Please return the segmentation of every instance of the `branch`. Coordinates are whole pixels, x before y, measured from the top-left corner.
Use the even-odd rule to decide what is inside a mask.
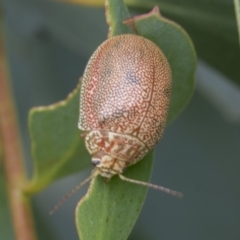
[[[7,187],[9,198],[11,211],[15,234],[17,240],[36,240],[34,229],[31,210],[29,200],[29,198],[23,194],[21,187],[25,181],[25,173],[23,163],[22,153],[21,148],[21,143],[15,113],[15,109],[12,97],[10,83],[7,72],[5,62],[4,50],[3,43],[3,31],[0,25],[0,136],[2,145],[3,153],[3,165],[7,183]]]

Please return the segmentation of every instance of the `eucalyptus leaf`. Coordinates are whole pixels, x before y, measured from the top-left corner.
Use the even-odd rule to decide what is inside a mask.
[[[29,193],[33,193],[38,191],[50,184],[53,181],[57,179],[77,172],[89,166],[90,164],[90,159],[85,147],[84,142],[80,137],[80,134],[77,127],[79,107],[79,95],[80,83],[74,91],[70,94],[66,100],[54,104],[46,107],[36,107],[31,110],[29,116],[29,127],[32,144],[32,152],[34,163],[34,173],[32,181],[25,187],[25,191]]]
[[[110,1],[106,0],[106,18],[107,22],[109,25],[109,32],[108,37],[116,36],[122,34],[133,33],[133,29],[132,31],[127,25],[123,24],[123,21],[129,18],[130,18],[130,16],[127,8],[124,4],[123,1],[114,0]]]
[[[92,181],[87,194],[84,198],[82,198],[77,207],[76,214],[76,222],[79,235],[81,240],[89,239],[108,240],[112,239],[119,240],[126,240],[135,223],[143,205],[146,196],[147,188],[145,187],[122,181],[118,176],[112,178],[109,183],[105,183],[102,177],[99,176],[92,180]],[[126,176],[135,179],[140,179],[148,183],[150,175],[153,157],[153,152],[151,152],[142,160],[137,164],[128,168],[125,175]]]

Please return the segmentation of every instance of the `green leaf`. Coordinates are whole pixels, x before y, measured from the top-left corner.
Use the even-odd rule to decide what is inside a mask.
[[[107,22],[109,25],[109,32],[108,37],[116,36],[122,34],[133,33],[133,32],[127,25],[123,24],[123,21],[129,18],[130,16],[127,8],[123,2],[123,1],[114,0],[112,1],[106,0],[106,16]]]
[[[110,239],[121,240],[126,240],[141,210],[147,192],[147,188],[120,180],[118,176],[112,178],[109,183],[105,183],[102,177],[98,176],[93,180],[86,196],[79,202],[76,212],[76,221],[78,233],[81,240],[90,239],[106,240]],[[151,170],[153,156],[153,152],[150,152],[144,159],[134,166],[129,167],[126,172],[125,176],[135,179],[140,179],[148,183]]]
[[[239,40],[240,42],[240,0],[234,0],[235,8],[236,17],[238,28]]]
[[[95,239],[102,240],[112,239],[121,240],[127,239],[143,205],[146,195],[147,187],[137,186],[123,181],[116,176],[107,183],[99,176],[92,180],[90,187],[87,194],[79,203],[76,210],[76,223],[79,236],[81,240]],[[170,110],[170,120],[176,117],[186,104],[193,92],[194,80],[194,73],[196,65],[196,56],[191,41],[185,32],[177,25],[163,18],[155,11],[151,13],[131,19],[134,23],[138,34],[143,36],[155,42],[163,51],[166,55],[171,65],[173,76],[173,91]],[[111,30],[109,35],[129,33],[129,30],[125,31],[121,23],[124,19],[117,17],[126,15],[126,9],[121,0],[107,1],[113,5],[108,7],[108,20],[110,14],[111,18],[109,22]],[[126,176],[130,178],[148,182],[151,174],[153,155],[151,151],[145,158],[135,165],[126,170]],[[122,14],[118,13],[123,10]]]
[[[32,181],[25,187],[25,191],[29,193],[33,193],[38,191],[45,187],[53,181],[57,179],[79,171],[89,166],[90,164],[90,158],[85,147],[84,142],[80,137],[79,131],[77,127],[79,108],[79,95],[80,83],[74,91],[70,94],[66,100],[57,103],[46,107],[36,107],[31,110],[29,116],[29,127],[31,138],[32,148],[32,152],[34,163],[34,173]]]

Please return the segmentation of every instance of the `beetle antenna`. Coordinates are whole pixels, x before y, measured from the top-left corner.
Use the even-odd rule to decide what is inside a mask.
[[[140,181],[138,180],[131,179],[124,176],[120,174],[119,173],[119,177],[123,180],[128,182],[133,183],[140,185],[146,186],[152,188],[162,191],[166,193],[180,198],[183,197],[183,194],[180,192],[175,191],[164,187],[149,183]]]
[[[94,170],[88,178],[87,178],[79,184],[74,188],[67,194],[63,197],[61,201],[57,203],[54,207],[49,213],[51,215],[61,207],[67,200],[68,199],[74,194],[84,185],[95,177],[98,173],[95,169]]]

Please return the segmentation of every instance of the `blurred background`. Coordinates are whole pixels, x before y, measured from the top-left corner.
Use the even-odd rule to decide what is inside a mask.
[[[196,47],[199,58],[199,63],[196,75],[196,90],[189,104],[179,118],[166,129],[164,137],[156,148],[156,154],[151,182],[185,193],[184,198],[180,200],[161,192],[149,189],[145,204],[138,220],[129,238],[131,240],[216,240],[240,240],[240,94],[240,79],[239,68],[234,72],[229,70],[233,66],[240,66],[240,56],[233,4],[229,1],[202,1],[202,8],[196,0],[186,1],[180,0],[173,11],[168,11],[164,4],[161,14],[179,22],[190,34]],[[32,170],[31,154],[27,122],[28,112],[31,107],[50,104],[62,100],[75,88],[91,54],[107,37],[108,28],[105,19],[105,13],[103,8],[93,8],[47,1],[43,0],[3,0],[1,4],[5,33],[6,50],[8,58],[13,90],[15,98],[29,175],[31,178]],[[34,214],[36,215],[39,239],[78,240],[74,220],[74,210],[78,201],[86,191],[87,187],[82,188],[57,211],[53,216],[49,216],[49,212],[60,199],[90,173],[90,169],[82,173],[60,180],[33,197]],[[190,17],[180,10],[185,6],[196,6],[199,11],[199,21],[192,21]],[[147,12],[151,9],[135,8],[130,12],[135,15],[141,11]],[[212,9],[217,12],[218,16],[228,16],[219,22],[215,15],[210,14]],[[189,26],[190,22],[196,25],[195,31]],[[216,44],[222,41],[222,37],[226,37],[220,46]],[[217,69],[217,67],[224,63],[224,68]],[[219,24],[227,31],[222,32]],[[227,58],[230,67],[225,66]],[[210,34],[218,31],[219,35]],[[13,239],[10,235],[5,240]],[[202,21],[200,16],[206,14]],[[215,55],[216,61],[210,57]],[[213,4],[218,5],[214,10]],[[173,4],[177,1],[168,1]]]

